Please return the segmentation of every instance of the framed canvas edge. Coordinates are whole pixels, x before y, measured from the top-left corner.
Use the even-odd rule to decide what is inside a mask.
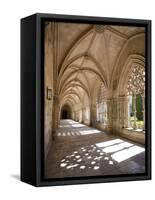
[[[37,21],[36,42],[36,186],[49,186],[68,185],[96,183],[115,182],[132,181],[147,180],[151,180],[151,171],[152,171],[151,167],[151,20],[131,19],[114,18],[96,17],[85,16],[65,15],[49,14],[37,13],[36,16]],[[148,99],[147,104],[147,122],[149,133],[147,137],[147,146],[150,146],[147,150],[147,169],[145,174],[124,175],[124,176],[119,175],[117,176],[106,176],[82,177],[78,177],[55,179],[43,179],[43,171],[42,167],[44,163],[43,162],[43,140],[44,134],[43,130],[44,126],[43,117],[43,97],[42,93],[44,88],[43,81],[44,81],[43,76],[44,75],[43,70],[42,48],[43,43],[41,35],[42,29],[42,21],[48,19],[52,20],[69,21],[75,21],[73,22],[81,21],[84,23],[91,23],[89,22],[98,23],[110,23],[125,24],[145,26],[147,30],[147,37],[146,35],[147,43],[146,41],[147,47],[145,47],[147,56],[147,71],[149,72],[148,77],[147,87],[147,91],[149,95],[147,98]]]

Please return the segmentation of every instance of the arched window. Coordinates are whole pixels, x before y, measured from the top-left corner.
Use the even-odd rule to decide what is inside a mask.
[[[97,111],[97,122],[106,124],[107,118],[107,109],[106,96],[106,92],[107,92],[105,87],[103,83],[101,83],[98,93],[98,95],[96,101],[97,107],[96,105]]]
[[[138,65],[134,65],[132,68],[128,78],[127,88],[126,90],[127,94],[129,97],[129,125],[131,128],[138,129],[144,129],[145,113],[145,95],[145,71],[144,67]]]

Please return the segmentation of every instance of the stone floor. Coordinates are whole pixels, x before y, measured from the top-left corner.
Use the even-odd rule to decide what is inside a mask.
[[[47,157],[45,165],[45,178],[54,178],[75,177],[86,176],[109,175],[125,174],[144,173],[145,171],[145,148],[140,145],[125,139],[119,138],[101,131],[97,129],[89,127],[80,123],[76,122],[72,120],[61,120],[60,125],[56,133],[55,139]]]

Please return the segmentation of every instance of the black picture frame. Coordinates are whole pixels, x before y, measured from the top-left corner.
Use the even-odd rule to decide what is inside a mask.
[[[111,182],[124,181],[147,180],[151,180],[151,20],[127,19],[114,18],[79,16],[68,15],[46,14],[38,13],[21,19],[21,181],[28,183],[35,186],[47,186],[62,185],[77,184],[96,183]],[[135,26],[144,26],[146,31],[145,39],[146,39],[145,47],[146,59],[146,108],[146,128],[147,132],[146,139],[146,155],[145,160],[146,166],[146,170],[144,174],[140,174],[118,175],[114,176],[80,177],[53,179],[45,179],[44,176],[44,122],[44,66],[44,40],[43,23],[49,20],[59,22],[71,22],[99,24],[106,24]]]

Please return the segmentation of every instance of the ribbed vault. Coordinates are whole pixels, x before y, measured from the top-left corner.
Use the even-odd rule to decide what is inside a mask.
[[[70,44],[67,38],[65,44],[65,37],[68,38],[68,35],[63,35],[63,38],[59,38],[59,46],[65,49],[62,58],[59,54],[59,63],[57,86],[58,94],[60,101],[61,108],[65,103],[69,103],[72,108],[72,110],[81,109],[84,105],[89,106],[95,101],[98,89],[102,83],[105,87],[109,91],[106,93],[110,96],[112,93],[113,85],[116,78],[117,80],[117,72],[121,72],[122,64],[118,64],[123,61],[122,57],[127,56],[132,53],[139,53],[142,55],[144,52],[140,49],[145,49],[138,45],[140,42],[144,34],[144,28],[140,27],[111,26],[97,25],[83,25],[78,24],[79,29],[77,32],[73,28],[75,24],[69,24],[66,28],[70,27],[70,33],[71,35]],[[59,30],[62,36],[62,32],[69,31],[65,29],[64,23],[59,23]],[[126,54],[124,55],[124,49],[127,49]],[[145,44],[142,41],[141,45]]]
[[[122,133],[122,128],[133,128],[137,127],[136,122],[137,115],[143,122],[139,126],[141,130],[144,130],[145,116],[145,94],[144,90],[145,72],[145,27],[111,25],[70,23],[54,22],[49,22],[45,27],[45,74],[45,124],[45,144],[46,148],[51,135],[53,136],[58,127],[61,118],[69,118],[89,126],[95,127],[108,133]],[[128,98],[127,88],[132,88],[130,93],[135,96]],[[132,140],[144,143],[144,137],[138,140],[136,136]],[[136,91],[135,86],[131,86],[131,83],[141,83]],[[47,91],[51,91],[52,98],[48,98]],[[141,102],[139,107],[136,111],[137,101]],[[130,123],[129,117],[134,118],[134,122]],[[141,73],[134,72],[135,69],[140,69]],[[134,74],[134,78],[131,78],[132,74]],[[137,94],[138,90],[142,94]]]

